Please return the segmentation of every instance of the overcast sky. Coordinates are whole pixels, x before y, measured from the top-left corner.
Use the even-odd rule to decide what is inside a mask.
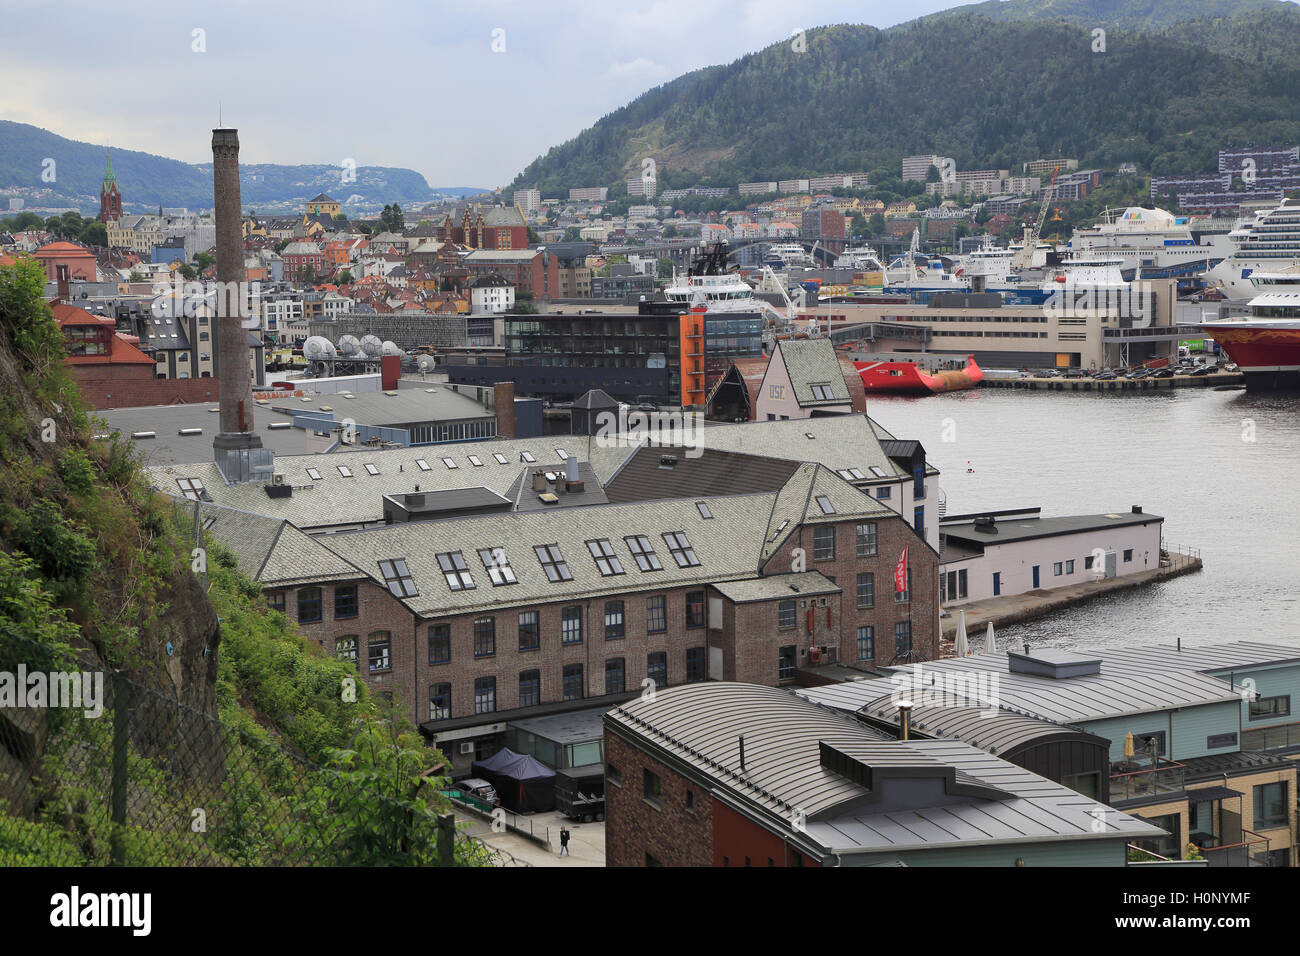
[[[728,62],[812,26],[850,22],[884,27],[955,5],[958,0],[633,0],[311,0],[222,0],[218,3],[81,0],[0,0],[1,119],[33,124],[74,140],[144,151],[190,162],[210,162],[210,129],[218,124],[218,103],[226,124],[240,129],[243,163],[343,163],[407,167],[421,172],[433,187],[506,185],[528,162],[654,86],[701,67]]]

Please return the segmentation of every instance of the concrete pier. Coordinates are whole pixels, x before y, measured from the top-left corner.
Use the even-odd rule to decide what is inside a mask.
[[[986,376],[980,384],[985,388],[1005,388],[1056,391],[1076,391],[1135,392],[1194,387],[1207,388],[1224,385],[1245,385],[1244,373],[1239,372],[1220,372],[1197,376],[1181,375],[1158,379],[1149,378],[1134,380],[1120,378],[1109,380],[1097,380],[1089,378],[1042,378],[1033,376],[1021,378],[991,378]]]
[[[1159,568],[1111,578],[1092,581],[969,602],[945,607],[949,615],[941,619],[941,657],[951,657],[961,611],[965,611],[968,641],[976,652],[982,651],[987,624],[991,621],[996,629],[1005,625],[1041,618],[1059,609],[1085,603],[1099,596],[1144,586],[1154,582],[1202,570],[1202,561],[1198,553],[1171,551],[1162,555]]]

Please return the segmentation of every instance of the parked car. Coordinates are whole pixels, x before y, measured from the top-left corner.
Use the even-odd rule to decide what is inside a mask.
[[[1192,376],[1202,376],[1213,373],[1215,370],[1213,366],[1204,365],[1196,368],[1189,373]]]
[[[1155,379],[1162,379],[1174,377],[1176,373],[1174,369],[1166,367],[1167,368],[1156,369],[1149,377]]]
[[[463,792],[494,806],[499,805],[499,798],[492,784],[482,778],[467,778],[457,782],[455,786]]]
[[[1229,372],[1235,372],[1239,370],[1239,366],[1235,363],[1230,362],[1223,367],[1224,371]]]
[[[1079,379],[1083,378],[1085,373],[1082,369],[1075,368],[1071,368],[1063,371],[1061,376],[1067,379]]]
[[[1095,373],[1093,377],[1095,380],[1104,381],[1114,380],[1120,377],[1115,372],[1107,370]]]

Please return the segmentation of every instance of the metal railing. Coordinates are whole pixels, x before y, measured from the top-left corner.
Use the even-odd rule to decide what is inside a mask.
[[[1185,789],[1184,781],[1185,765],[1159,757],[1155,766],[1143,769],[1110,775],[1110,799],[1114,802],[1147,797],[1162,793],[1178,793]]]
[[[1197,560],[1201,560],[1201,549],[1189,546],[1168,543],[1162,539],[1160,547],[1162,556],[1178,554]]]
[[[1238,843],[1202,848],[1202,852],[1210,867],[1231,867],[1268,866],[1270,839],[1246,828],[1242,828],[1243,837],[1249,835],[1250,839],[1244,839]]]

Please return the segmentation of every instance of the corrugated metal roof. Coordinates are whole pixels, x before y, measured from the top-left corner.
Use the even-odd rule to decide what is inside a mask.
[[[672,755],[713,780],[728,801],[770,822],[785,820],[790,828],[802,813],[806,835],[831,853],[869,853],[1011,841],[1116,838],[1157,835],[1163,831],[1147,823],[1103,805],[958,740],[900,741],[773,687],[713,682],[672,688],[612,709],[606,716],[607,734],[612,728]],[[870,768],[872,780],[901,778],[933,781],[921,791],[938,802],[927,806],[889,807],[884,786],[878,793],[822,765],[822,742]],[[745,767],[739,767],[739,736],[744,735]]]
[[[1261,665],[1300,662],[1300,646],[1296,645],[1243,641],[1237,641],[1218,645],[1194,647],[1163,644],[1114,649],[1106,649],[1105,654],[1109,659],[1136,667],[1153,667],[1214,673],[1219,676],[1227,676],[1218,672],[1249,668]]]

